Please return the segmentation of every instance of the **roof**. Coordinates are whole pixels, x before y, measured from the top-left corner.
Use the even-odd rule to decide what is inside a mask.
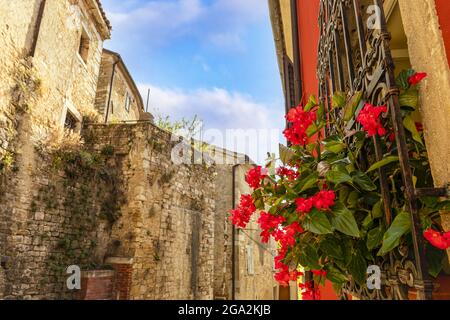
[[[285,42],[283,22],[282,17],[281,8],[279,0],[268,0],[269,6],[270,18],[272,25],[273,35],[275,44],[278,63],[281,80],[283,84],[283,88],[285,87],[284,84],[285,81],[284,76],[284,69],[283,58],[286,53],[286,46]]]
[[[144,105],[142,97],[138,88],[132,76],[119,53],[107,49],[103,49],[103,53],[109,55],[111,55],[115,57],[120,69],[126,78],[127,82],[131,87],[132,91],[133,90],[137,100],[138,105],[140,109],[144,111]]]
[[[104,10],[100,0],[84,0],[90,13],[91,13],[94,19],[97,28],[99,32],[103,39],[103,40],[110,39],[112,27],[110,22]]]

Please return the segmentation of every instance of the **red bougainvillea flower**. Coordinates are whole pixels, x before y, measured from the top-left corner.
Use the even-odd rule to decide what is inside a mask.
[[[311,281],[304,284],[299,284],[299,287],[302,291],[302,299],[305,300],[320,300],[321,296],[320,294],[320,290],[317,288],[315,288],[312,281]]]
[[[258,166],[254,168],[250,170],[249,170],[245,178],[246,181],[250,187],[254,189],[258,189],[260,187],[261,181],[262,180],[268,176],[268,172],[267,168],[263,168],[260,166]]]
[[[253,204],[253,200],[251,195],[241,195],[240,203],[236,209],[230,211],[231,214],[230,219],[234,225],[240,228],[246,228],[247,225],[256,209],[255,205]]]
[[[291,109],[286,116],[286,118],[291,125],[283,132],[287,140],[293,145],[305,145],[308,139],[307,130],[313,122],[317,120],[316,112],[313,111],[305,112],[302,106],[298,106],[298,107]]]
[[[270,237],[280,225],[286,221],[285,217],[280,216],[276,216],[265,212],[261,212],[260,217],[258,220],[258,222],[262,231],[261,234],[262,242],[264,243],[268,243]]]
[[[297,179],[299,175],[299,173],[293,170],[289,169],[285,167],[279,167],[281,168],[277,168],[276,172],[278,176],[282,177],[286,177],[288,180],[293,181]]]
[[[276,229],[273,234],[274,239],[284,248],[292,247],[295,246],[296,242],[296,237],[299,233],[303,233],[304,231],[302,227],[296,222],[295,222],[290,225],[286,227]]]
[[[418,84],[424,79],[428,76],[427,73],[416,73],[409,77],[408,81],[410,85],[416,85]]]
[[[368,134],[369,137],[372,137],[376,135],[383,136],[387,133],[385,128],[381,125],[380,115],[387,112],[387,106],[374,106],[368,103],[366,103],[364,107],[361,111],[356,120],[362,125],[364,129]]]
[[[285,258],[287,252],[287,248],[282,246],[279,251],[277,256],[274,258],[275,262],[275,267],[278,271],[275,275],[274,277],[277,282],[279,282],[280,285],[285,287],[289,286],[289,282],[292,281],[297,281],[298,277],[303,275],[304,274],[296,270],[290,271],[289,266],[286,265],[282,262]]]
[[[314,196],[312,197],[313,205],[319,210],[329,210],[331,206],[333,206],[335,202],[336,196],[334,191],[330,190],[330,191],[326,190],[322,190]]]
[[[297,281],[298,277],[302,275],[302,273],[295,270],[290,272],[288,266],[287,268],[281,269],[276,273],[274,277],[277,282],[282,286],[284,287],[288,287],[290,281]]]
[[[442,234],[441,233],[430,228],[424,232],[424,237],[435,247],[442,250],[446,250],[446,249],[450,248],[450,232],[449,232]]]
[[[296,198],[297,212],[301,212],[303,214],[307,214],[312,210],[313,204],[313,199],[311,198],[298,198],[297,200]]]
[[[424,131],[423,124],[418,122],[415,122],[415,125],[418,132],[422,132]]]
[[[325,270],[313,270],[311,271],[314,275],[322,277],[326,277],[327,273]]]
[[[394,142],[395,140],[395,134],[394,133],[390,133],[388,137],[388,139],[390,142]]]

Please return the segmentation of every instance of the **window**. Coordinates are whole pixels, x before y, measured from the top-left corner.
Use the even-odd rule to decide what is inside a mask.
[[[78,125],[78,121],[76,117],[69,111],[67,111],[67,112],[64,124],[64,128],[66,129],[75,131],[76,130]]]
[[[295,94],[295,81],[294,66],[292,62],[290,60],[288,56],[284,56],[284,74],[285,80],[286,102],[286,114],[291,109],[296,107],[297,106]]]
[[[254,266],[253,251],[253,247],[252,245],[248,245],[246,249],[247,257],[247,273],[250,275],[254,275]]]
[[[130,112],[131,98],[130,94],[127,91],[125,99],[125,110],[128,112]]]
[[[90,40],[88,35],[85,29],[83,27],[80,41],[79,48],[79,52],[78,52],[80,56],[85,63],[87,63],[88,59],[90,44]]]

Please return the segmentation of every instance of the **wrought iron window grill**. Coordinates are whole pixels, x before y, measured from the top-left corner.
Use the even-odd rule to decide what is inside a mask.
[[[408,289],[416,288],[418,299],[432,299],[433,283],[429,277],[419,216],[418,197],[423,195],[444,196],[448,194],[448,188],[415,189],[412,175],[399,102],[399,90],[395,85],[394,64],[390,49],[390,35],[387,29],[382,0],[321,0],[319,20],[320,36],[318,59],[319,98],[329,112],[334,112],[331,107],[332,97],[336,91],[345,92],[349,98],[357,92],[363,92],[365,100],[377,105],[386,104],[388,108],[386,119],[390,118],[395,133],[404,187],[409,209],[412,227],[413,252],[409,252],[408,248],[400,247],[386,257],[380,257],[377,263],[382,271],[382,290],[370,290],[357,284],[351,279],[344,287],[344,292],[363,299],[394,300],[408,300]],[[382,167],[379,171],[381,190],[384,206],[386,226],[390,225],[392,221],[391,199],[388,183],[388,177]],[[366,150],[375,155],[376,162],[383,159],[383,150],[379,140],[373,137],[374,150]],[[350,121],[345,130],[359,129],[356,121]],[[326,135],[334,134],[334,128],[330,126],[326,128]],[[374,6],[372,11],[368,12],[369,6]],[[362,109],[361,104],[356,113]]]

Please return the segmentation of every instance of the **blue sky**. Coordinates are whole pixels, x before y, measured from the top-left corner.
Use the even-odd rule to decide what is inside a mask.
[[[284,110],[282,92],[268,10],[267,0],[103,0],[102,3],[113,26],[112,39],[105,43],[105,47],[120,53],[138,85],[144,95],[151,88],[150,111],[170,116],[173,120],[183,117],[191,118],[196,114],[204,121],[205,129],[217,129],[223,132],[228,129],[282,129],[284,123],[283,114]],[[239,146],[235,146],[219,141],[209,141],[215,144],[247,153],[257,161],[262,161],[269,146],[265,147],[268,141],[258,141],[258,150],[244,150]]]

